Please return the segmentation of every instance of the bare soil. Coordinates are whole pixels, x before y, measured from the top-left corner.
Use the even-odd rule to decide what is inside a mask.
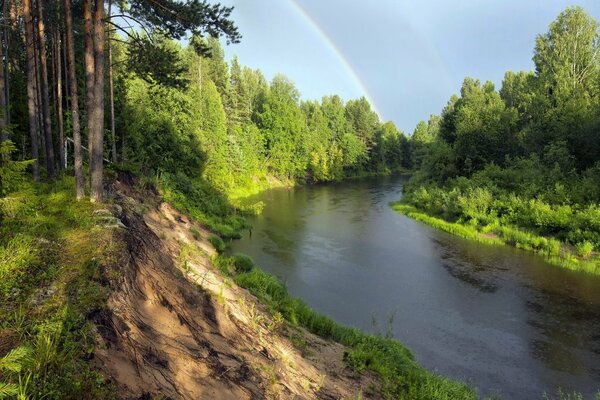
[[[344,364],[343,357],[346,348],[340,344],[317,337],[302,329],[290,326],[275,316],[246,291],[221,274],[210,262],[214,251],[208,240],[209,232],[162,201],[157,193],[136,188],[132,176],[121,174],[114,185],[115,215],[127,228],[114,230],[126,244],[121,260],[116,268],[106,272],[112,289],[107,308],[97,315],[98,339],[95,362],[104,375],[116,385],[118,397],[126,399],[166,398],[185,399],[353,399],[373,397],[378,383],[372,375],[355,373]],[[295,347],[291,339],[302,344],[301,348]]]

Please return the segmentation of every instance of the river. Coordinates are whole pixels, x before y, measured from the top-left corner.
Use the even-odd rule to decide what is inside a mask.
[[[375,333],[391,333],[411,350],[420,364],[432,371],[471,383],[481,395],[497,395],[504,399],[540,399],[544,392],[553,393],[557,387],[580,391],[589,399],[600,387],[600,278],[558,268],[545,263],[541,257],[509,247],[496,247],[472,242],[441,232],[393,211],[388,204],[401,198],[404,177],[390,177],[347,182],[336,184],[269,190],[247,200],[265,202],[263,213],[250,219],[253,229],[231,244],[232,251],[250,255],[256,263],[285,282],[291,294],[302,298],[315,309],[341,323]]]

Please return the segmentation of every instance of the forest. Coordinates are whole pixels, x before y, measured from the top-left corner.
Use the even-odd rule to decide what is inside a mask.
[[[225,245],[222,239],[238,238],[240,229],[247,226],[243,215],[258,212],[261,205],[243,206],[236,199],[270,187],[322,182],[405,171],[410,167],[410,140],[390,122],[382,123],[365,98],[346,101],[334,94],[318,100],[303,100],[293,82],[279,74],[269,82],[261,72],[244,66],[235,58],[228,64],[221,43],[237,44],[242,38],[230,16],[233,9],[204,1],[148,0],[113,1],[96,0],[6,0],[2,4],[0,91],[0,398],[115,398],[115,384],[94,365],[99,330],[105,329],[109,301],[118,290],[135,253],[126,247],[133,240],[149,240],[123,231],[124,208],[132,207],[113,189],[119,177],[135,176],[135,190],[169,203],[212,232],[208,241],[220,252]],[[277,298],[264,294],[260,296],[271,309],[279,308],[292,326],[300,326],[354,347],[351,357],[357,371],[376,368],[388,385],[387,392],[401,391],[402,382],[409,378],[411,390],[436,391],[440,387],[471,394],[470,388],[430,374],[415,364],[405,347],[392,339],[377,338],[338,325],[291,296],[274,277],[257,271],[248,260],[240,283],[259,294],[276,287]],[[204,262],[227,266],[238,259],[204,257]],[[133,214],[148,210],[148,205],[140,204]],[[194,241],[204,237],[193,227]],[[177,263],[191,251],[184,247]],[[229,267],[222,269],[231,286]],[[371,366],[373,357],[382,359]]]
[[[206,292],[197,279],[183,290],[180,299],[223,305],[223,288],[246,287],[268,311],[265,318],[239,298],[235,305],[251,316],[251,329],[272,320],[265,332],[271,334],[285,321],[291,332],[301,328],[344,346],[343,361],[357,376],[366,371],[379,380],[372,397],[428,399],[477,398],[473,388],[420,368],[407,348],[389,336],[368,334],[340,325],[288,294],[286,286],[239,253],[229,258],[223,250],[248,225],[245,216],[260,213],[261,204],[246,204],[241,199],[269,188],[324,183],[371,176],[411,174],[402,201],[393,205],[396,210],[450,232],[485,242],[505,243],[537,252],[565,267],[600,274],[600,39],[598,22],[579,7],[568,8],[535,40],[533,72],[507,72],[499,91],[492,83],[466,77],[458,96],[452,96],[441,113],[419,123],[411,135],[404,134],[391,121],[383,122],[365,98],[344,99],[334,94],[310,100],[282,73],[268,80],[260,70],[244,66],[237,56],[227,61],[223,47],[244,40],[231,16],[234,9],[203,0],[4,0],[1,8],[0,59],[0,398],[116,398],[116,386],[94,364],[99,335],[119,309],[108,307],[138,252],[152,254],[152,246],[172,239],[164,232],[145,231],[149,238],[132,237],[141,216],[173,205],[173,225],[191,220],[185,239],[210,242],[212,254],[184,245],[173,263],[178,284],[191,270],[189,259],[197,256],[222,274],[221,292]],[[292,336],[292,342],[305,353],[308,344],[302,337]],[[164,292],[160,304],[171,312],[175,307],[164,299],[173,293]],[[116,183],[135,182],[117,194]],[[169,363],[148,356],[147,365]],[[274,380],[268,368],[255,373]]]
[[[500,241],[544,254],[557,264],[594,273],[600,272],[597,253],[600,248],[600,71],[600,39],[598,21],[580,7],[571,7],[562,12],[550,25],[549,31],[536,37],[533,53],[534,71],[506,72],[499,91],[491,81],[484,82],[470,77],[464,79],[459,96],[453,95],[439,116],[433,114],[428,122],[420,122],[410,139],[414,144],[411,161],[416,172],[407,186],[403,203],[394,206],[400,211],[459,235],[489,242]]]

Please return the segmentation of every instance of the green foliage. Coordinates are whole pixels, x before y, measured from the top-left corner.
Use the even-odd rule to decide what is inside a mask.
[[[205,180],[201,178],[192,178],[180,173],[175,175],[164,173],[159,180],[158,184],[164,199],[180,210],[206,226],[214,232],[227,239],[240,237],[239,231],[248,226],[242,215],[237,214],[236,210],[222,193]]]
[[[587,241],[583,241],[585,242],[579,243],[576,246],[577,253],[580,257],[587,258],[591,255],[594,249],[594,245]]]
[[[596,273],[600,272],[600,260],[591,256],[600,245],[599,205],[600,199],[600,142],[597,134],[600,123],[600,105],[597,82],[600,75],[600,25],[580,7],[568,7],[550,26],[546,34],[538,36],[534,52],[535,72],[506,72],[500,92],[489,82],[482,84],[477,79],[465,78],[459,96],[452,96],[442,113],[437,137],[432,141],[423,122],[418,125],[413,136],[413,165],[419,169],[405,187],[404,202],[415,209],[398,209],[410,216],[448,231],[484,242],[492,235],[499,241],[544,255],[551,263],[573,269]]]
[[[8,374],[9,375],[18,375],[31,361],[32,351],[29,347],[21,346],[11,350],[7,354],[0,358],[0,376]],[[11,398],[18,395],[22,387],[16,383],[8,383],[0,381],[0,399]]]
[[[581,221],[586,220],[589,213],[595,213],[596,208],[586,211],[574,211],[568,206],[552,206],[540,200],[533,199],[526,201],[515,195],[499,195],[495,199],[487,189],[467,187],[464,193],[456,187],[449,191],[434,187],[419,186],[405,196],[402,202],[391,205],[395,210],[415,219],[450,233],[466,238],[489,244],[505,244],[544,255],[550,263],[571,269],[585,271],[592,273],[600,273],[600,260],[588,260],[594,248],[594,244],[590,241],[576,242],[582,238],[597,238],[597,231],[585,229]],[[569,252],[559,238],[576,247],[579,259]],[[469,185],[468,181],[463,180],[461,185]]]
[[[8,140],[7,140],[0,143],[0,199],[16,189],[24,180],[24,174],[25,170],[33,161],[15,161],[11,160],[11,155],[16,149],[14,143]],[[2,211],[0,207],[0,213]]]
[[[0,332],[14,338],[14,349],[0,360],[0,393],[10,392],[10,396],[21,398],[75,399],[88,397],[101,398],[113,398],[112,390],[88,362],[93,344],[93,328],[87,317],[105,305],[108,292],[101,279],[100,263],[113,256],[114,249],[108,228],[97,227],[93,204],[77,201],[74,197],[74,181],[67,177],[50,184],[26,184],[10,196],[16,196],[23,192],[23,204],[7,214],[0,228]]]
[[[235,254],[232,258],[233,264],[237,273],[246,273],[251,272],[255,265],[251,257],[244,254]]]
[[[223,253],[226,249],[226,245],[224,241],[218,236],[213,235],[208,238],[208,240],[213,246],[218,253]]]

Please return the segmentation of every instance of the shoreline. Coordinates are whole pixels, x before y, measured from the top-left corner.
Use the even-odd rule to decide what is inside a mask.
[[[389,204],[394,211],[435,228],[460,237],[489,245],[496,245],[509,246],[543,256],[544,260],[554,266],[595,275],[600,275],[600,262],[597,258],[584,259],[573,254],[564,243],[556,241],[555,239],[536,235],[530,232],[514,226],[472,226],[455,222],[450,222],[438,217],[428,214],[417,208],[400,200]]]

